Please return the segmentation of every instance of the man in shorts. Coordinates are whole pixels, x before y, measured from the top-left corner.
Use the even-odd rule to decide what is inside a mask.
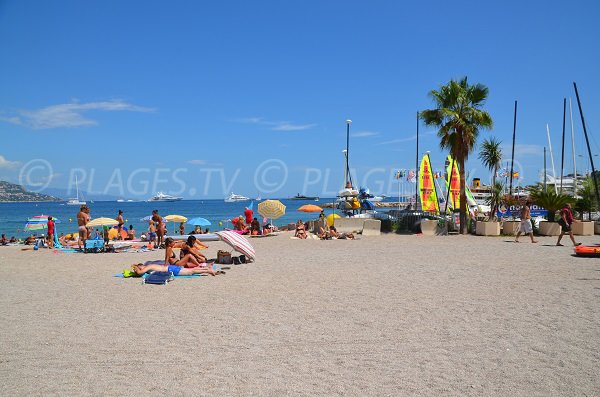
[[[118,210],[118,217],[117,215],[116,220],[118,223],[117,236],[117,240],[123,240],[123,238],[121,234],[123,229],[124,221],[123,216],[123,212],[122,210]]]
[[[533,232],[533,228],[531,223],[531,219],[530,208],[531,202],[528,200],[521,209],[521,213],[520,215],[521,219],[518,232],[515,238],[515,242],[518,243],[519,236],[522,234],[524,235],[529,234],[532,243],[537,243],[538,241],[534,239]]]
[[[562,238],[565,234],[569,234],[569,236],[574,246],[582,245],[581,243],[577,243],[574,238],[571,226],[574,221],[573,215],[571,210],[571,206],[568,202],[560,211],[560,218],[558,222],[561,226],[561,233],[558,238],[556,245],[559,246],[564,246],[560,243]]]

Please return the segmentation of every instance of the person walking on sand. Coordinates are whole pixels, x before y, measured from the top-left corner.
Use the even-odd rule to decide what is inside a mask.
[[[82,241],[85,245],[85,240],[89,237],[88,233],[87,224],[90,220],[89,209],[85,204],[80,207],[80,211],[77,215],[78,229],[79,234],[78,247],[81,251],[81,245]]]
[[[564,246],[560,243],[562,238],[565,234],[569,234],[569,236],[574,246],[582,245],[581,243],[577,243],[574,238],[571,226],[574,221],[575,223],[571,209],[571,206],[568,202],[560,211],[561,218],[558,222],[561,226],[561,233],[558,238],[556,245],[559,246]]]
[[[531,222],[531,214],[530,207],[531,203],[528,199],[525,204],[522,206],[520,215],[521,221],[520,220],[519,230],[516,235],[515,240],[518,243],[519,236],[522,234],[524,235],[528,234],[530,237],[532,243],[537,243],[538,241],[534,239],[533,228]]]
[[[123,229],[124,222],[123,217],[123,211],[121,210],[118,211],[118,215],[116,218],[117,223],[118,221],[117,236],[117,240],[123,240],[123,238],[121,234]]]

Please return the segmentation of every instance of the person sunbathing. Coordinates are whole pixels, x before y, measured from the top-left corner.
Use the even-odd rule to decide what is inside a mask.
[[[132,269],[139,277],[146,273],[154,271],[163,272],[171,272],[175,276],[183,276],[197,274],[209,274],[213,276],[220,274],[225,274],[225,271],[218,271],[210,267],[203,267],[187,268],[175,265],[156,265],[158,264],[145,265],[140,263],[132,265]]]
[[[307,237],[306,229],[304,223],[301,221],[303,220],[298,220],[296,227],[295,237],[297,237],[301,239],[306,239]]]
[[[319,232],[318,237],[323,240],[330,240],[331,238],[331,236],[327,230],[322,227],[318,228],[320,229]]]
[[[178,258],[174,251],[177,244],[180,249],[181,245],[176,243],[173,239],[169,237],[164,241],[165,247],[165,266],[174,265],[191,268],[200,266],[200,262],[196,258],[196,257],[189,253],[180,258]]]
[[[207,258],[199,251],[202,249],[208,248],[200,242],[193,236],[189,236],[187,240],[182,244],[178,244],[179,242],[175,242],[175,248],[180,248],[180,258],[182,258],[186,255],[190,254],[195,257],[198,262],[203,263],[207,263]]]

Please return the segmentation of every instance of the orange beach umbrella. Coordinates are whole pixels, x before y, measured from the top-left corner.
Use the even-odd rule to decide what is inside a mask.
[[[313,212],[321,212],[323,209],[319,206],[312,204],[305,204],[307,205],[303,205],[297,209],[299,210],[297,211],[310,213]]]

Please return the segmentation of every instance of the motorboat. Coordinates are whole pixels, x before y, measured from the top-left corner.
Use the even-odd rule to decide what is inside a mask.
[[[358,196],[359,200],[368,200],[372,202],[379,202],[383,201],[384,197],[383,195],[381,196],[376,196],[370,193],[369,189],[367,188],[362,188],[362,186],[359,190],[359,194]]]
[[[147,200],[149,202],[170,202],[179,201],[183,199],[182,197],[178,197],[169,195],[162,192],[158,192],[156,195]]]
[[[250,199],[250,198],[240,195],[235,194],[232,192],[231,194],[226,197],[225,197],[224,201],[227,202],[236,202],[249,201]]]
[[[291,200],[296,200],[319,201],[319,197],[317,196],[309,196],[301,195],[299,192],[296,196],[288,198]]]

